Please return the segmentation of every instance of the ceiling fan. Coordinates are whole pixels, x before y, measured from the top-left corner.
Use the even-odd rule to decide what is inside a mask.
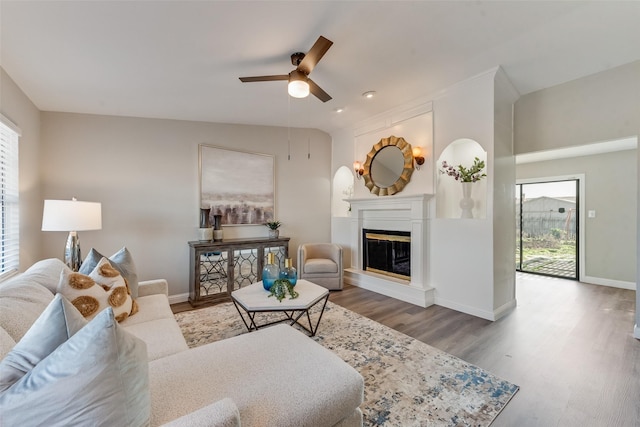
[[[298,98],[303,98],[307,96],[311,93],[325,103],[333,98],[328,94],[315,83],[308,76],[320,60],[332,45],[334,43],[321,35],[310,50],[305,54],[301,52],[297,52],[291,55],[291,62],[297,68],[288,74],[283,75],[279,75],[248,77],[240,77],[241,82],[260,82],[265,81],[288,80],[288,93],[292,96]]]

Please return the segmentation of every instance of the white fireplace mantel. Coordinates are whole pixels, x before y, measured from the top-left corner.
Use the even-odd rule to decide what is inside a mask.
[[[433,197],[431,193],[403,196],[383,196],[375,198],[347,199],[351,206],[351,219],[350,236],[352,255],[352,266],[345,271],[345,282],[424,307],[433,304],[433,289],[428,283],[428,201]],[[393,278],[363,270],[363,246],[362,228],[398,231],[407,231],[411,233],[411,280],[407,281]]]

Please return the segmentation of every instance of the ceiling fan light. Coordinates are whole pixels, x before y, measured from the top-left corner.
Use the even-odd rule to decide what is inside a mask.
[[[297,98],[304,98],[308,96],[310,92],[309,84],[305,81],[299,80],[291,80],[288,84],[288,92],[290,96]]]

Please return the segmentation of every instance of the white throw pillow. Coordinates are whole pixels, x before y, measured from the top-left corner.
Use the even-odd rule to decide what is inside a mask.
[[[32,369],[42,360],[87,324],[87,322],[77,309],[61,295],[57,294],[52,301],[21,339],[0,363],[0,392],[4,391],[16,382]]]
[[[117,321],[121,322],[129,316],[137,312],[137,305],[131,296],[125,281],[118,271],[114,268],[106,258],[102,258],[89,275],[62,270],[58,288],[58,292],[64,295],[80,312],[86,318],[90,320],[107,307],[112,307]]]
[[[137,270],[130,251],[125,246],[108,258],[112,266],[118,270],[125,279],[134,299],[138,297],[138,281]],[[89,275],[91,272],[104,256],[93,248],[92,248],[84,260],[78,272]]]
[[[100,426],[147,426],[150,421],[150,400],[146,343],[127,332],[116,322],[111,307],[100,313],[89,323],[39,363],[10,388],[0,394],[0,424],[4,426]]]

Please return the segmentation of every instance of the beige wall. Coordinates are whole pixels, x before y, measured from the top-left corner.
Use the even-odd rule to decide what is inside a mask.
[[[49,112],[42,112],[42,149],[41,166],[43,182],[42,198],[73,198],[101,202],[103,211],[103,230],[80,232],[83,254],[92,246],[108,256],[126,245],[133,253],[141,279],[168,278],[171,295],[188,293],[189,262],[187,241],[197,240],[200,205],[199,199],[198,145],[202,143],[239,150],[276,155],[276,217],[284,223],[280,235],[291,237],[290,254],[293,258],[298,244],[307,241],[330,241],[330,177],[331,139],[325,132],[307,129],[291,129],[291,161],[287,160],[287,128],[131,118]],[[42,257],[60,257],[65,239],[64,233],[47,232],[43,234]],[[267,236],[267,228],[263,226],[225,227],[225,237]],[[311,145],[311,158],[307,159],[308,141]]]
[[[20,149],[20,211],[21,232],[20,263],[22,271],[39,259],[50,257],[62,257],[65,233],[41,232],[43,199],[76,197],[81,200],[98,201],[103,204],[103,230],[80,233],[84,254],[93,246],[108,256],[124,245],[132,250],[142,280],[160,277],[169,279],[171,295],[185,295],[188,291],[188,241],[197,239],[199,208],[198,144],[203,143],[233,149],[274,155],[276,167],[276,216],[284,223],[280,234],[291,237],[290,254],[294,259],[298,243],[310,241],[330,241],[330,192],[331,138],[327,133],[311,129],[291,129],[291,161],[288,160],[287,128],[101,116],[40,111],[4,71],[0,69],[0,112],[21,128]],[[266,226],[226,227],[225,237],[267,236]]]
[[[21,129],[22,135],[19,140],[19,177],[20,199],[20,270],[25,269],[41,257],[41,229],[42,200],[40,184],[41,182],[39,162],[40,150],[40,112],[36,107],[14,82],[4,70],[0,67],[0,113],[9,119]]]
[[[596,210],[596,218],[586,218],[580,226],[585,228],[585,276],[602,279],[632,283],[636,282],[636,215],[637,193],[637,150],[627,150],[610,153],[517,165],[517,179],[526,179],[584,174],[585,211]]]
[[[525,95],[519,99],[515,106],[515,153],[519,154],[617,139],[640,134],[640,60],[613,69]]]
[[[515,105],[515,153],[519,154],[613,140],[627,137],[640,136],[640,60],[613,69],[523,96]],[[627,229],[614,219],[603,226],[610,231],[605,235],[599,234],[603,240],[586,239],[586,253],[591,254],[585,263],[588,270],[605,279],[623,278],[635,283],[639,279],[631,273],[640,261],[637,249],[640,238],[638,234],[640,218],[637,214],[640,209],[640,204],[621,213],[634,216],[631,220],[636,226]],[[622,246],[638,256],[632,259],[625,256],[625,263],[621,272],[599,264],[594,254],[600,252],[599,246],[614,247],[618,244],[613,236],[626,237]],[[613,187],[600,188],[605,192],[628,185],[637,187],[638,178],[637,171],[640,158],[636,153],[634,173],[629,173]],[[635,336],[640,339],[640,310],[636,310],[636,321]],[[592,178],[602,174],[608,174],[612,171],[601,168],[593,174]],[[640,307],[640,293],[636,292],[636,305]],[[587,179],[586,188],[590,189],[591,182]],[[525,173],[519,166],[518,175]],[[619,266],[620,261],[616,260],[612,263]],[[538,171],[536,175],[541,176],[544,171]],[[591,261],[597,264],[590,268]]]
[[[640,60],[609,70],[526,95],[520,98],[515,106],[515,153],[521,154],[567,147],[573,147],[640,135]],[[594,221],[586,221],[585,230],[590,237],[586,239],[586,275],[611,280],[636,281],[636,258],[631,258],[630,254],[636,254],[637,240],[631,233],[637,231],[638,207],[627,206],[629,200],[638,200],[637,195],[628,194],[637,189],[639,160],[635,150],[616,163],[591,167],[585,164],[587,157],[548,163],[517,166],[517,178],[536,178],[555,173],[564,175],[582,168],[589,171],[585,186],[589,201],[607,200],[598,210],[604,212]],[[618,239],[622,239],[623,255],[611,260],[610,267],[602,265],[603,259],[609,260],[612,252],[618,254]],[[611,195],[621,196],[624,192],[624,201]],[[609,248],[606,254],[601,248]],[[613,152],[610,156],[621,156]]]

